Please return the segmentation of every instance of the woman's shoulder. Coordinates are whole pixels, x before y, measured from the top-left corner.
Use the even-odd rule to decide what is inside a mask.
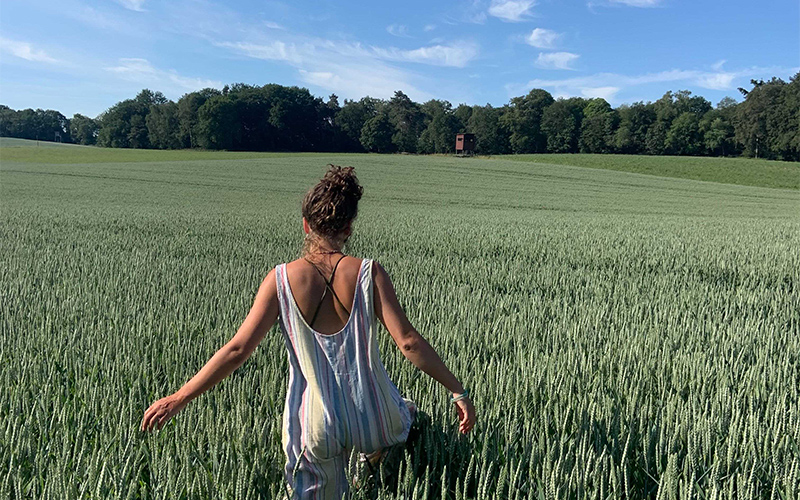
[[[341,273],[345,275],[356,274],[359,272],[362,266],[369,265],[370,269],[364,269],[368,271],[375,269],[377,263],[372,259],[346,255],[340,259],[341,260],[336,268],[336,273],[337,277]],[[285,269],[290,275],[293,271],[298,272],[314,272],[309,262],[306,258],[303,257],[276,265],[275,269],[281,268]],[[329,271],[336,264],[338,257],[322,264],[320,263],[313,263],[322,271]]]
[[[341,257],[342,257],[341,265],[344,265],[348,261],[352,263],[355,262],[357,265],[364,261],[371,262],[369,261],[375,262],[374,260],[366,257],[359,257],[345,254],[343,257],[334,255],[330,260],[334,263]],[[288,266],[292,266],[303,263],[308,264],[309,260],[305,257],[301,257],[294,260],[290,261],[283,262],[276,265],[276,267],[284,265]]]

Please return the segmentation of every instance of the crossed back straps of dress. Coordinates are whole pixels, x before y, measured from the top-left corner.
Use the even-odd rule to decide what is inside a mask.
[[[342,255],[334,266],[330,276],[330,278],[325,278],[325,276],[316,265],[306,258],[304,258],[320,275],[325,281],[326,288],[319,302],[309,325],[312,328],[328,290],[330,290],[333,296],[349,315],[350,313],[349,309],[342,303],[332,286],[333,281],[337,267],[345,255]]]

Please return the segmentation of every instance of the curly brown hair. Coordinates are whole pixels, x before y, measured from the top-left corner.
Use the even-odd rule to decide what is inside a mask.
[[[346,239],[345,231],[357,215],[357,205],[363,194],[363,188],[359,183],[353,167],[344,167],[328,164],[328,169],[323,178],[306,193],[302,205],[302,213],[314,234],[310,236],[312,242],[307,241],[304,249],[307,254],[314,245],[315,236],[322,237],[336,247],[340,247]]]

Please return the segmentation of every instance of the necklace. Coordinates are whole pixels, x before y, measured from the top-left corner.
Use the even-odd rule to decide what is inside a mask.
[[[315,252],[312,254],[310,253],[304,256],[303,255],[303,259],[314,267],[319,271],[316,264],[312,261],[309,257],[316,255],[316,256],[329,255],[340,253],[343,255],[339,260],[340,261],[345,257],[344,253],[339,250],[333,250],[331,251],[325,251]],[[321,259],[320,262],[324,262]],[[338,261],[337,263],[336,265],[338,265]]]

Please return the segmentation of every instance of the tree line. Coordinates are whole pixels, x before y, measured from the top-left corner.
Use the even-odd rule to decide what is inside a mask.
[[[514,97],[503,107],[458,105],[435,99],[417,104],[400,90],[387,100],[369,97],[341,102],[334,93],[326,100],[312,95],[307,89],[271,84],[256,86],[240,83],[218,89],[208,88],[183,95],[176,103],[164,97],[162,93],[144,89],[134,98],[120,101],[93,119],[76,113],[70,120],[55,110],[15,110],[0,104],[0,136],[101,145],[106,147],[172,149],[195,148],[222,150],[364,152],[453,153],[456,132],[476,133],[476,153],[489,155],[532,153],[620,153],[624,154],[742,156],[800,161],[800,73],[795,74],[788,83],[778,78],[751,81],[752,89],[739,88],[745,99],[739,103],[727,96],[714,107],[709,101],[686,90],[670,91],[654,102],[638,102],[613,108],[604,98],[555,98],[544,89],[534,89],[524,96]]]

